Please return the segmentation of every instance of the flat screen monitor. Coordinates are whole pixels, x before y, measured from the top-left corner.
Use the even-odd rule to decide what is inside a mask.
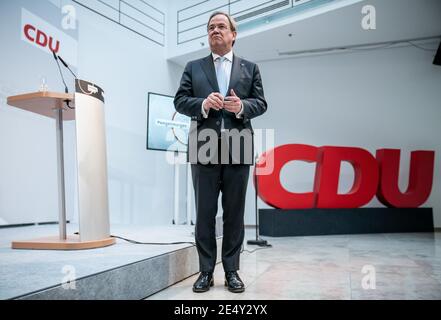
[[[178,113],[175,109],[173,101],[175,97],[156,93],[150,92],[148,94],[147,121],[147,149],[152,150],[179,152],[187,152],[188,134],[190,126],[190,117]]]

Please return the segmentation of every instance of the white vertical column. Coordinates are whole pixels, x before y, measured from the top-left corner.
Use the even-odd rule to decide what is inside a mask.
[[[179,214],[179,156],[178,152],[175,152],[174,155],[174,215],[173,224],[178,224]]]
[[[187,211],[186,209],[187,215],[187,225],[191,225],[192,215],[192,203],[193,199],[192,192],[193,188],[192,181],[191,169],[191,165],[189,162],[187,165]]]
[[[59,236],[60,240],[66,240],[67,237],[66,232],[66,206],[65,193],[64,160],[64,154],[63,131],[63,108],[59,108],[55,110],[56,114],[56,135],[57,145],[58,179],[58,192],[59,226]]]

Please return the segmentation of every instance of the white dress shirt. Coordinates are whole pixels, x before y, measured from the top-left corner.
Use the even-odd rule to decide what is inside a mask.
[[[229,87],[229,83],[231,76],[232,67],[233,59],[233,52],[231,49],[231,51],[224,55],[225,59],[224,66],[223,72],[224,71],[228,80],[228,84],[227,87]],[[217,68],[219,63],[221,63],[220,59],[216,60],[217,58],[221,57],[220,55],[213,53],[212,52],[213,62],[216,70]],[[210,109],[206,112],[204,108],[204,105],[207,99],[205,99],[202,104],[201,109],[202,114],[204,118],[207,118],[209,113]],[[236,118],[242,118],[243,108],[242,102],[240,111],[236,114]],[[224,128],[223,119],[222,120],[222,124],[221,128],[223,129]],[[229,95],[229,93],[226,94]]]

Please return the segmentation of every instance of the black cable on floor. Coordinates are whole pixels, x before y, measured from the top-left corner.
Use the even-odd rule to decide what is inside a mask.
[[[255,251],[261,250],[268,249],[272,247],[272,245],[268,245],[264,247],[260,247],[255,249],[251,251],[243,249],[242,249],[241,253],[245,252],[252,253],[257,252]]]
[[[124,238],[119,236],[111,235],[110,235],[111,237],[123,240],[133,244],[137,244],[154,245],[169,245],[186,244],[190,244],[195,245],[195,243],[193,242],[180,242],[162,243],[156,243],[140,242],[133,240]]]
[[[110,237],[111,237],[123,240],[133,244],[153,245],[169,245],[186,244],[190,244],[195,245],[195,243],[193,242],[180,242],[162,243],[157,243],[141,242],[130,239],[129,239],[114,235],[110,235]],[[74,234],[79,236],[79,232],[75,232]]]

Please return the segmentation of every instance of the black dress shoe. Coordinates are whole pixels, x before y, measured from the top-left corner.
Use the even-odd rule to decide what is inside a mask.
[[[241,279],[236,271],[229,271],[225,273],[225,286],[227,286],[229,291],[236,293],[239,293],[244,291],[245,290],[245,286]]]
[[[211,272],[201,272],[198,278],[194,284],[193,287],[193,292],[204,292],[209,291],[210,287],[214,285],[213,273]]]

